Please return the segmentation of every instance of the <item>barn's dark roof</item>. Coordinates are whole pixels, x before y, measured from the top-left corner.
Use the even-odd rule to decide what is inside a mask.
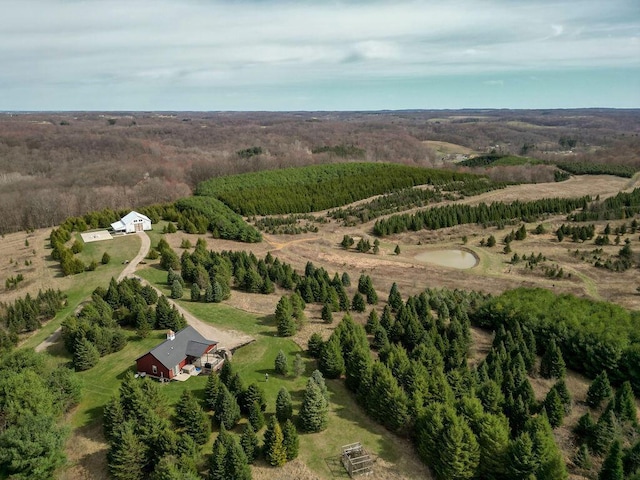
[[[191,326],[188,326],[183,329],[175,333],[175,337],[172,341],[168,339],[157,346],[148,353],[152,355],[163,365],[168,369],[172,369],[176,365],[188,356],[198,357],[202,355],[208,346],[217,344],[219,342],[209,340],[204,337]]]

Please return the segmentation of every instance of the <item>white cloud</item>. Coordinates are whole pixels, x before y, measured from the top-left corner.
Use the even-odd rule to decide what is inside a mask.
[[[552,1],[456,0],[444,3],[424,0],[360,2],[281,1],[127,0],[0,0],[3,14],[0,18],[0,86],[82,84],[126,87],[141,82],[170,87],[219,87],[256,84],[267,85],[293,84],[318,79],[383,78],[394,77],[417,78],[434,75],[450,75],[602,67],[640,67],[640,15],[634,2],[625,0]]]

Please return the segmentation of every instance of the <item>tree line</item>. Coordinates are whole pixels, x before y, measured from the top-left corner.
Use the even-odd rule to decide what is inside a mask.
[[[488,205],[484,203],[475,206],[455,204],[423,210],[411,215],[406,214],[394,215],[381,220],[377,220],[373,228],[373,233],[378,236],[384,236],[407,231],[418,231],[424,229],[434,230],[463,224],[474,223],[485,225],[502,223],[517,220],[525,222],[533,222],[546,215],[568,213],[578,209],[585,209],[591,199],[588,195],[582,198],[568,199],[554,198],[525,202],[515,201],[511,203],[495,202]]]
[[[640,212],[640,188],[636,188],[631,192],[621,192],[614,196],[601,201],[597,199],[586,208],[579,212],[574,213],[568,217],[568,220],[579,222],[631,218]]]

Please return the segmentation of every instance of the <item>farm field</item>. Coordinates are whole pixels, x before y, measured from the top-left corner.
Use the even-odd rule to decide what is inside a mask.
[[[565,214],[530,222],[497,227],[466,224],[444,229],[412,231],[380,238],[378,254],[357,252],[354,248],[344,249],[340,244],[345,236],[372,240],[373,221],[346,226],[336,219],[317,224],[317,231],[298,235],[264,234],[261,242],[249,244],[182,232],[159,234],[166,222],[159,223],[150,235],[153,246],[163,237],[180,256],[186,239],[192,245],[203,238],[211,251],[245,250],[262,259],[268,252],[302,272],[309,261],[324,268],[331,274],[347,271],[353,280],[363,274],[370,275],[379,297],[385,300],[393,282],[404,295],[417,295],[426,288],[449,288],[495,294],[520,286],[546,288],[556,292],[610,301],[631,309],[640,308],[640,276],[636,267],[619,272],[593,266],[593,240],[572,241],[569,236],[559,241],[554,231],[567,222]],[[309,322],[291,338],[277,338],[273,314],[282,290],[270,295],[250,294],[234,290],[230,298],[218,306],[181,300],[177,302],[194,316],[217,327],[237,330],[253,336],[256,341],[238,350],[233,361],[246,384],[257,382],[265,389],[268,401],[267,414],[273,414],[275,397],[280,386],[286,385],[292,392],[296,409],[314,362],[304,351],[310,334],[319,333],[326,340],[335,326],[322,323],[319,305],[309,305],[306,314]],[[281,478],[346,478],[334,457],[341,445],[361,440],[377,459],[375,478],[429,478],[430,474],[416,456],[409,443],[374,422],[364,412],[340,381],[327,381],[331,396],[330,427],[325,432],[301,436],[301,456],[283,469]],[[113,257],[109,265],[71,277],[61,277],[56,262],[47,259],[46,232],[38,230],[32,234],[16,233],[3,237],[3,251],[16,260],[0,271],[9,279],[19,264],[33,255],[33,282],[25,271],[25,281],[14,290],[3,291],[3,302],[42,288],[59,288],[68,294],[68,306],[36,333],[23,340],[22,346],[29,348],[38,345],[97,285],[106,286],[136,253],[140,242],[135,236],[121,237],[109,242],[87,244],[79,255],[85,263],[99,259],[106,250]],[[104,478],[106,446],[99,427],[102,408],[137,357],[164,338],[161,331],[141,340],[131,331],[126,349],[103,358],[96,367],[78,375],[84,382],[83,400],[68,420],[74,430],[66,448],[71,465],[61,478],[72,480],[83,478]],[[636,180],[607,176],[579,176],[564,182],[514,185],[455,201],[472,205],[494,202],[529,201],[553,196],[567,198],[589,195],[604,199],[636,187]],[[556,441],[568,451],[572,444],[570,429],[586,409],[581,406],[589,380],[570,372],[566,381],[578,405],[564,425],[555,431]],[[419,258],[424,252],[463,249],[477,258],[477,265],[467,270],[429,264]],[[298,378],[280,378],[273,373],[267,383],[263,373],[272,372],[275,356],[280,349],[288,355],[290,363],[297,352],[304,355],[306,372]],[[203,398],[205,378],[191,378],[186,384],[173,383],[162,388],[171,403],[176,404],[184,388],[193,390],[197,398]],[[639,234],[627,229],[614,244],[600,246],[599,257],[615,257],[626,240],[632,251],[640,252]],[[158,269],[159,260],[146,261],[136,273],[168,294],[165,271]],[[475,328],[472,361],[479,361],[487,352],[490,341],[484,332]],[[48,362],[66,364],[70,359],[59,343],[47,351]],[[629,226],[631,219],[592,222],[598,235],[608,226],[612,229]],[[540,401],[553,383],[534,376],[531,383]],[[524,224],[526,239],[510,242],[507,254],[504,237]],[[525,262],[513,262],[513,255],[545,257],[543,263],[532,268]],[[254,478],[268,478],[274,470],[259,461],[254,470]],[[353,313],[354,321],[364,324],[367,314]],[[497,239],[494,247],[485,245],[490,235]],[[543,268],[564,272],[552,277]],[[37,268],[48,275],[36,278]],[[313,215],[327,215],[327,210]]]

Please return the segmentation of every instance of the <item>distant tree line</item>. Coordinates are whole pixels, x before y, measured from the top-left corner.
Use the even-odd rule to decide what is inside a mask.
[[[579,222],[633,218],[636,214],[640,213],[640,188],[636,188],[631,192],[621,192],[614,196],[601,201],[597,200],[588,205],[588,208],[570,215],[567,220]]]
[[[394,215],[376,222],[373,228],[374,235],[383,236],[404,232],[408,230],[417,231],[424,229],[434,230],[464,224],[474,223],[485,225],[501,223],[516,220],[526,222],[533,222],[546,215],[568,213],[580,208],[585,210],[591,197],[586,196],[581,198],[571,199],[552,198],[526,202],[515,201],[509,204],[501,202],[495,202],[488,205],[484,203],[474,206],[458,204],[432,208],[423,210],[411,215],[406,214]]]
[[[613,175],[625,178],[631,178],[638,170],[636,167],[629,165],[598,163],[580,161],[574,162],[556,162],[555,164],[558,168],[575,175]]]

